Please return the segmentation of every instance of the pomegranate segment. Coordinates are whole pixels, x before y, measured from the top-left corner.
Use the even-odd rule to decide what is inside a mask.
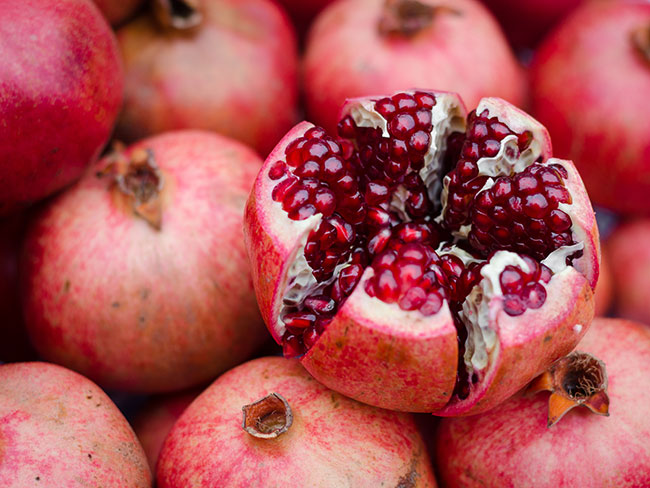
[[[526,114],[500,99],[484,99],[468,117],[460,97],[452,93],[415,90],[384,96],[349,100],[343,108],[337,138],[306,122],[295,127],[271,153],[256,182],[245,213],[246,241],[253,266],[256,292],[266,323],[287,357],[298,357],[314,377],[337,391],[369,404],[400,410],[437,412],[443,415],[461,415],[485,410],[506,398],[577,343],[593,315],[592,289],[597,280],[599,248],[595,220],[588,197],[571,162],[551,158],[551,143],[545,128]],[[514,364],[521,350],[535,356],[525,365]],[[531,316],[541,321],[530,326]]]

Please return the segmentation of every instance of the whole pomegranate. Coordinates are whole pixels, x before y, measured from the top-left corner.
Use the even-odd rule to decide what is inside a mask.
[[[646,408],[650,400],[650,330],[638,324],[616,319],[597,318],[577,348],[593,355],[605,363],[609,398],[609,417],[596,416],[583,407],[571,410],[554,425],[547,428],[548,395],[542,394],[515,397],[491,412],[469,418],[444,419],[440,424],[437,446],[437,463],[441,480],[446,486],[463,487],[518,487],[597,486],[638,487],[650,485],[650,423]],[[562,378],[571,396],[580,396],[584,389],[593,386],[594,364],[590,368],[570,371]]]
[[[100,10],[111,24],[115,26],[119,25],[129,18],[143,3],[143,0],[93,0]]]
[[[165,439],[180,416],[196,397],[199,392],[194,391],[178,394],[173,394],[151,399],[138,414],[133,423],[134,430],[143,448],[152,471],[155,472],[156,464]]]
[[[46,197],[77,179],[92,160],[96,158],[109,137],[121,102],[123,82],[123,74],[114,37],[107,23],[90,0],[61,0],[54,3],[49,0],[3,0],[0,4],[0,59],[0,170],[0,214],[7,213],[18,207]]]
[[[586,0],[481,0],[492,11],[503,27],[505,32],[512,44],[518,47],[533,47],[542,40],[548,31],[579,6]]]
[[[596,2],[579,9],[545,40],[538,52],[531,70],[533,112],[548,128],[553,138],[555,150],[559,156],[572,158],[581,172],[590,195],[596,203],[624,213],[650,213],[650,181],[642,176],[650,172],[650,126],[648,122],[647,95],[650,91],[650,3]]]
[[[220,377],[188,407],[174,426],[164,443],[157,466],[158,488],[185,488],[189,486],[243,488],[275,486],[292,487],[377,487],[381,486],[436,487],[435,481],[426,450],[411,416],[363,405],[330,390],[310,377],[297,362],[275,357],[264,357],[241,365]]]
[[[256,304],[241,229],[245,200],[261,162],[255,153],[240,143],[209,132],[182,131],[152,137],[100,162],[100,174],[87,174],[82,181],[49,204],[28,230],[22,261],[23,308],[28,330],[37,349],[45,358],[85,374],[105,387],[140,392],[167,392],[199,384],[246,359],[266,337]]]
[[[518,106],[524,103],[526,83],[522,72],[497,23],[486,9],[475,0],[339,0],[321,14],[316,20],[309,34],[304,60],[304,89],[309,119],[329,131],[335,131],[340,107],[347,98],[363,96],[376,93],[388,93],[413,87],[427,87],[458,92],[469,106],[475,107],[483,96],[502,97]]]
[[[612,277],[615,298],[616,314],[629,319],[638,320],[650,326],[650,288],[649,284],[650,256],[650,219],[638,219],[624,224],[615,231],[607,242],[607,256],[611,263]]]
[[[574,347],[591,321],[599,255],[598,232],[591,204],[572,162],[552,158],[549,134],[536,120],[501,99],[486,98],[468,115],[460,98],[455,93],[414,90],[383,96],[349,100],[343,108],[338,140],[306,121],[293,128],[267,158],[249,198],[245,218],[245,238],[252,262],[256,293],[265,322],[287,357],[298,357],[311,374],[327,386],[357,400],[389,409],[455,415],[476,413],[498,404]]]
[[[244,142],[265,155],[296,120],[297,92],[297,55],[295,34],[285,14],[270,0],[220,0],[200,1],[178,0],[154,0],[156,15],[142,15],[116,32],[125,62],[125,104],[118,123],[118,136],[130,142],[148,135],[174,129],[196,128],[213,130]]]
[[[15,363],[0,366],[0,431],[1,447],[0,478],[3,488],[24,488],[37,486],[75,488],[93,487],[114,488],[151,488],[152,478],[143,450],[129,424],[106,394],[92,382],[78,374],[56,365],[44,363]]]
[[[18,272],[18,264],[20,249],[24,233],[26,220],[23,214],[0,220],[0,318],[0,362],[21,361],[32,359],[36,356],[29,341],[22,316],[18,286],[19,281]]]

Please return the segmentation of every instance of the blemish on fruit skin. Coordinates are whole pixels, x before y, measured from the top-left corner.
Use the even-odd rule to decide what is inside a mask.
[[[120,306],[120,302],[116,301],[114,302],[112,302],[111,307],[114,308],[119,308]]]
[[[399,478],[396,488],[413,488],[416,486],[419,475],[417,471],[417,463],[416,459],[413,459],[410,467],[408,473]]]
[[[71,285],[70,280],[66,280],[64,284],[63,290],[65,293],[69,292]]]
[[[548,335],[544,337],[544,343],[549,342],[552,338],[552,336],[550,335]]]

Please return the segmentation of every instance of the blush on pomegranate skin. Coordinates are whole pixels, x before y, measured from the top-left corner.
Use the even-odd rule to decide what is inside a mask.
[[[547,393],[521,394],[508,400],[498,408],[484,414],[464,418],[444,419],[439,423],[436,444],[436,467],[440,482],[446,486],[547,488],[561,486],[613,486],[625,488],[650,486],[650,423],[647,406],[650,401],[650,329],[644,325],[620,319],[596,318],[577,348],[579,352],[587,353],[604,362],[608,385],[609,417],[595,415],[586,408],[573,408],[551,427],[547,427],[549,411],[549,397]],[[567,385],[571,385],[571,378],[566,376]]]
[[[212,130],[245,143],[265,157],[281,137],[296,122],[298,101],[298,60],[296,36],[286,13],[271,0],[212,0],[198,3],[183,0],[171,2],[156,0],[152,12],[145,12],[119,29],[117,35],[125,66],[125,102],[117,125],[117,136],[123,140],[132,142],[150,135],[170,130],[189,129]]]
[[[5,0],[0,3],[0,37],[3,41],[0,47],[0,118],[4,121],[0,127],[0,215],[39,200],[59,190],[79,178],[86,167],[96,159],[109,137],[122,101],[123,71],[114,35],[102,15],[90,0]]]
[[[101,486],[107,488],[151,488],[152,477],[143,449],[127,421],[103,390],[86,378],[63,367],[48,363],[30,362],[0,365],[0,438],[2,442],[0,469],[0,479],[3,487],[19,488],[39,486],[72,488],[90,486]]]
[[[578,9],[544,40],[537,52],[531,67],[531,111],[547,127],[553,138],[555,152],[560,156],[574,160],[594,203],[625,215],[648,215],[650,211],[650,183],[646,175],[650,173],[650,137],[647,96],[650,90],[650,4],[644,2],[592,2]]]
[[[444,416],[468,415],[488,410],[516,392],[558,358],[569,352],[585,333],[593,315],[593,290],[597,283],[600,251],[595,215],[577,171],[570,161],[553,158],[549,134],[539,122],[502,99],[485,98],[468,114],[460,97],[454,93],[414,89],[348,100],[341,110],[337,137],[306,121],[295,126],[268,156],[251,193],[245,215],[245,238],[252,265],[256,293],[266,325],[286,357],[295,358],[318,380],[334,390],[371,405],[410,412],[430,412]]]
[[[307,119],[324,128],[331,133],[335,133],[340,108],[347,98],[362,97],[415,88],[455,91],[460,94],[468,107],[475,107],[483,96],[501,97],[518,106],[525,105],[527,85],[524,73],[497,22],[486,8],[475,0],[342,0],[332,4],[315,19],[308,36],[303,61],[303,79]]]
[[[118,26],[121,24],[134,14],[138,8],[142,6],[144,0],[93,0],[94,2],[112,26]]]
[[[250,357],[266,336],[255,298],[243,239],[242,222],[246,198],[262,161],[251,148],[215,133],[199,131],[178,131],[152,137],[105,158],[76,185],[48,203],[30,225],[21,260],[22,286],[21,296],[26,325],[35,347],[44,358],[80,372],[107,388],[137,392],[171,392],[199,385]]]
[[[411,415],[363,405],[329,389],[313,379],[297,361],[274,357],[263,357],[244,363],[221,376],[192,402],[183,413],[165,440],[157,466],[157,483],[160,488],[185,488],[189,486],[242,488],[285,487],[376,487],[383,486],[433,488],[437,486],[426,449]]]

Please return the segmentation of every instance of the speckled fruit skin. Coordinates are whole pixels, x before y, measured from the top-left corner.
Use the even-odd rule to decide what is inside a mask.
[[[80,177],[85,167],[97,156],[109,137],[122,100],[123,74],[114,35],[98,10],[89,0],[62,0],[54,3],[49,0],[3,0],[0,4],[0,39],[0,57],[2,61],[0,68],[0,145],[0,214],[7,213],[18,207],[46,197]]]
[[[18,264],[20,249],[26,225],[26,215],[17,215],[0,220],[0,355],[0,361],[4,362],[29,360],[35,358],[35,354],[29,340],[22,316],[18,286],[19,281],[18,270]]]
[[[650,3],[605,2],[588,5],[578,10],[544,41],[537,54],[531,72],[532,113],[550,130],[556,155],[574,160],[594,202],[623,213],[650,213],[650,181],[642,176],[650,173],[650,135],[647,112],[647,95],[650,91],[650,62],[644,59],[631,42],[632,30],[636,28],[650,28]]]
[[[595,416],[585,408],[573,409],[551,428],[547,428],[548,394],[539,394],[532,397],[519,396],[510,400],[497,409],[482,415],[458,419],[446,419],[441,422],[437,442],[437,462],[441,483],[451,487],[533,487],[538,488],[563,486],[620,487],[650,486],[650,424],[647,407],[650,400],[650,332],[646,327],[625,320],[596,318],[577,350],[591,353],[606,363],[609,385],[610,417]]]
[[[155,472],[156,464],[163,444],[165,439],[180,416],[196,397],[199,392],[196,391],[186,393],[169,395],[162,397],[152,398],[138,415],[133,422],[133,428],[143,448],[152,471]]]
[[[246,197],[261,163],[255,152],[239,143],[209,132],[182,131],[150,138],[128,148],[126,156],[138,148],[150,148],[164,176],[162,226],[159,232],[120,203],[121,192],[90,173],[81,182],[48,205],[29,229],[23,255],[23,307],[27,326],[35,346],[44,357],[87,375],[104,387],[143,392],[167,392],[198,385],[248,358],[266,337],[256,304],[243,240],[242,219]]]
[[[550,29],[580,5],[586,0],[481,0],[493,12],[503,27],[506,34],[514,45],[520,47],[534,47]]]
[[[112,488],[151,488],[152,478],[143,450],[129,424],[109,398],[98,386],[82,376],[59,366],[45,363],[17,363],[0,366],[0,478],[3,488],[31,488],[37,486],[75,488],[95,487]]]
[[[611,310],[614,297],[614,289],[612,271],[610,268],[610,258],[605,250],[607,246],[605,246],[601,255],[600,270],[597,286],[594,293],[595,311],[595,316],[604,316]]]
[[[175,32],[161,28],[150,15],[141,16],[120,29],[117,34],[125,65],[125,101],[116,132],[122,139],[130,141],[168,130],[192,128],[212,130],[246,143],[264,156],[295,121],[298,91],[298,61],[295,35],[286,14],[269,0],[212,0],[202,3],[203,22],[191,31]]]
[[[102,12],[108,21],[115,26],[120,24],[129,18],[143,2],[143,0],[93,0],[94,2]]]
[[[309,376],[296,361],[273,357],[267,357],[248,362],[228,372],[216,381],[187,408],[165,441],[157,467],[157,480],[159,488],[226,486],[230,488],[249,488],[274,486],[291,487],[368,487],[391,486],[432,487],[436,485],[425,447],[410,415],[387,411],[360,404],[328,389]],[[287,432],[274,439],[257,439],[242,430],[242,406],[258,400],[272,392],[278,393],[286,399],[293,411],[293,423]]]
[[[483,96],[501,97],[520,107],[525,103],[525,80],[522,72],[496,21],[483,6],[472,0],[423,0],[423,3],[449,8],[461,13],[443,12],[437,13],[432,25],[409,39],[385,39],[378,34],[378,23],[385,0],[340,0],[321,13],[310,30],[304,58],[304,85],[308,119],[335,135],[339,111],[345,99],[379,93],[386,93],[416,87],[459,92],[467,107],[475,107]]]
[[[633,320],[637,320],[650,325],[650,289],[648,285],[650,265],[650,219],[641,219],[627,223],[616,229],[607,243],[606,250],[611,266],[615,299],[615,307],[618,315]]]

